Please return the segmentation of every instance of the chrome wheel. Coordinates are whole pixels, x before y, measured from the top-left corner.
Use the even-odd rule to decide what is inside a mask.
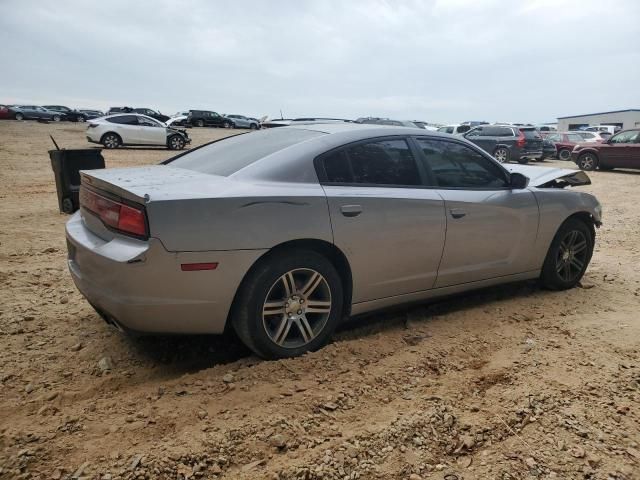
[[[59,117],[61,116],[55,115],[52,118],[52,120],[55,122],[59,122],[61,118]]]
[[[588,261],[589,252],[587,239],[582,231],[576,230],[572,230],[566,234],[560,243],[556,256],[556,271],[561,279],[566,282],[571,282],[581,275]]]
[[[507,162],[508,161],[509,153],[507,149],[503,148],[498,148],[494,153],[494,157],[497,160],[501,163]]]
[[[81,123],[83,123],[87,120],[86,119],[84,116],[80,115],[77,117],[77,121]]]
[[[332,305],[331,292],[326,279],[317,271],[310,269],[295,269],[284,274],[271,286],[263,306],[263,326],[268,336],[276,345],[286,348],[298,348],[307,345],[324,329],[330,314]]]
[[[24,115],[20,113],[18,113],[15,115],[15,119],[19,121],[23,120],[24,119]]]

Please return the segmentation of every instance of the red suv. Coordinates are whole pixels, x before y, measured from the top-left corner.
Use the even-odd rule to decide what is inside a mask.
[[[553,142],[556,147],[557,153],[557,157],[561,160],[570,160],[572,151],[576,144],[585,142],[583,137],[577,133],[573,132],[556,132],[550,133],[545,137],[549,141]]]
[[[578,166],[581,170],[593,170],[597,168],[601,170],[610,170],[614,168],[623,168],[640,169],[640,129],[633,129],[619,132],[603,143],[599,143],[579,144],[575,146],[571,154],[571,158]]]

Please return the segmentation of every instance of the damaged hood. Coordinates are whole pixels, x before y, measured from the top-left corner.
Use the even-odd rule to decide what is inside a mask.
[[[563,188],[567,186],[578,186],[591,184],[590,178],[584,171],[580,170],[556,168],[534,166],[522,165],[503,165],[510,172],[515,172],[523,174],[530,179],[529,186],[541,188]]]

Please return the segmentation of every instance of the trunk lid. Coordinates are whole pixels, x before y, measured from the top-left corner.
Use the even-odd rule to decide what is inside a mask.
[[[217,196],[227,190],[233,183],[225,177],[202,173],[191,170],[162,165],[153,165],[141,167],[92,170],[80,172],[82,185],[95,189],[110,193],[116,196],[136,203],[143,204],[153,201],[181,198],[197,198]]]
[[[525,138],[525,142],[524,151],[541,151],[543,147],[543,140],[541,136],[538,131],[534,128],[521,128],[520,130],[523,134]]]

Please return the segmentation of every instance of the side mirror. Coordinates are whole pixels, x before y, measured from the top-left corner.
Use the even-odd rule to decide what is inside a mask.
[[[515,172],[510,174],[510,180],[509,184],[512,189],[524,189],[528,186],[529,182],[529,178],[524,175],[520,173]]]

